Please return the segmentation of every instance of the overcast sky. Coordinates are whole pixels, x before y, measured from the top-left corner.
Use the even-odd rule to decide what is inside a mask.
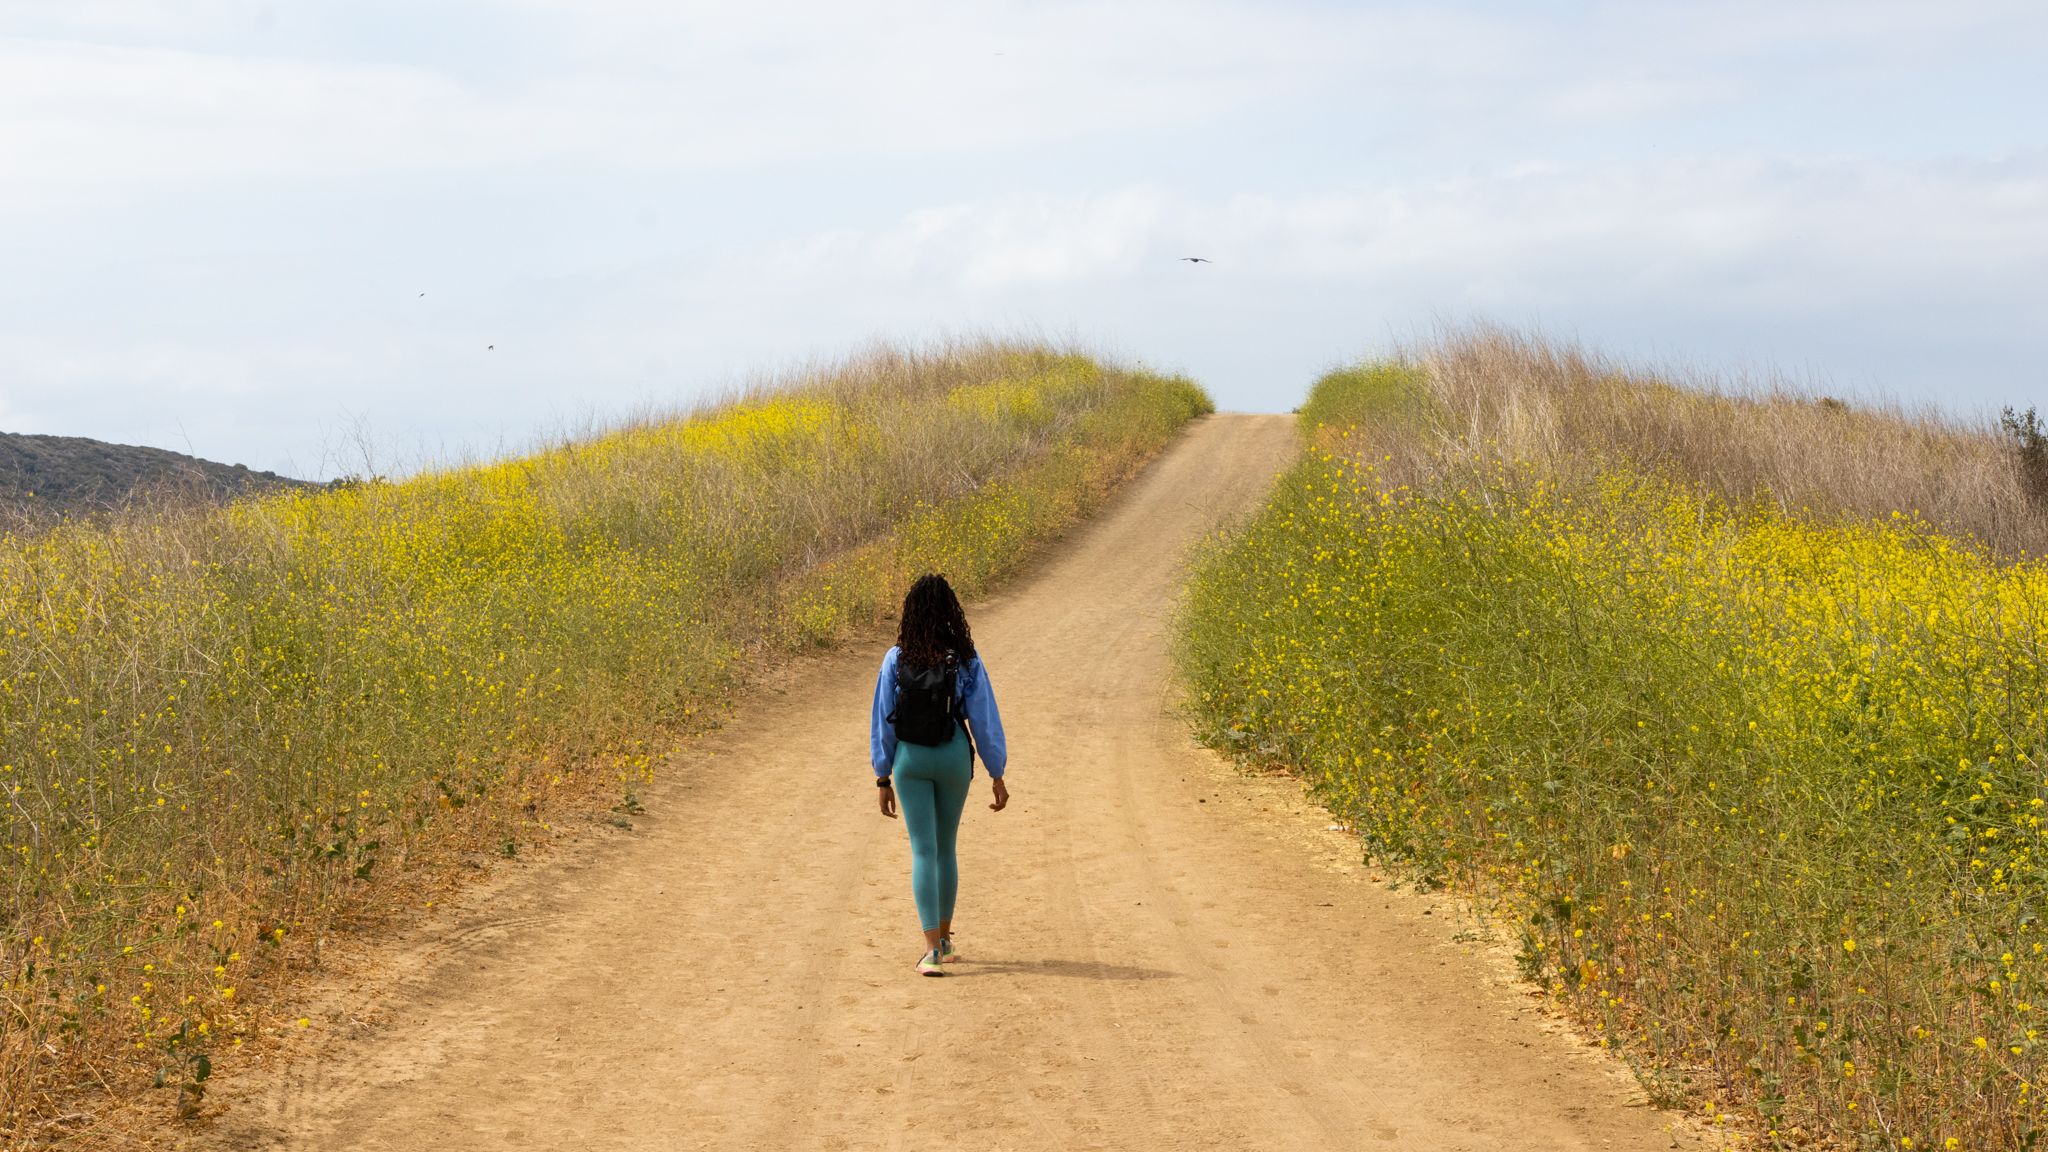
[[[320,478],[354,466],[339,447],[355,422],[401,454],[489,452],[563,420],[677,399],[866,340],[975,329],[1067,335],[1204,381],[1228,409],[1286,411],[1320,370],[1448,318],[1534,324],[1628,355],[1819,377],[1835,392],[1935,399],[1965,412],[2048,402],[2048,6],[2036,1],[1395,4],[1124,0],[1071,3],[683,3],[649,0],[0,0],[0,430],[93,436]]]

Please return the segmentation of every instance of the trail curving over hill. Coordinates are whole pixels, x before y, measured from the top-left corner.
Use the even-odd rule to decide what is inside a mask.
[[[1697,1146],[1671,1115],[1648,1109],[1616,1067],[1544,1023],[1486,950],[1458,940],[1452,902],[1388,892],[1290,782],[1242,777],[1193,744],[1167,701],[1166,617],[1187,544],[1254,505],[1297,448],[1289,417],[1218,416],[1200,420],[1111,505],[1005,593],[969,608],[1011,738],[1011,810],[991,814],[980,774],[963,825],[957,975],[921,979],[904,830],[875,811],[864,728],[880,642],[803,663],[751,693],[721,734],[676,758],[626,833],[597,826],[547,865],[510,870],[401,944],[373,1014],[319,1018],[326,1049],[267,1082],[244,1078],[201,1146],[312,1149],[1157,1149],[1659,1149]]]

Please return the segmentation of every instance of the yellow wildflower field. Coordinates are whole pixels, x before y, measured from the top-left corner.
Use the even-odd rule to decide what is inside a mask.
[[[1675,472],[1610,456],[1569,468],[1447,434],[1405,463],[1379,448],[1432,426],[1430,368],[1411,363],[1368,366],[1335,383],[1381,406],[1377,434],[1323,437],[1256,518],[1200,560],[1182,616],[1178,655],[1199,729],[1219,749],[1291,765],[1360,832],[1370,855],[1407,863],[1422,884],[1458,884],[1494,897],[1527,971],[1627,1058],[1659,1101],[1748,1107],[1768,1131],[1822,1133],[1894,1147],[2023,1148],[2048,1126],[2041,1098],[2048,971],[2043,810],[2048,752],[2048,566],[2004,557],[1908,515],[1821,517],[1724,496]],[[1325,393],[1303,415],[1324,418],[1339,399]]]
[[[596,776],[626,795],[723,697],[739,664],[759,649],[824,643],[888,610],[917,573],[943,569],[970,591],[1003,575],[1098,501],[1210,403],[1195,384],[1048,348],[989,342],[915,351],[885,349],[691,413],[635,422],[519,457],[205,507],[158,506],[0,541],[0,844],[7,853],[0,958],[7,1016],[0,1051],[1,1131],[23,1132],[74,1083],[122,1094],[158,1082],[184,1106],[203,1099],[205,1073],[263,1022],[265,997],[312,964],[337,917],[377,906],[394,876],[445,861],[451,847],[507,857],[544,834],[551,799]]]

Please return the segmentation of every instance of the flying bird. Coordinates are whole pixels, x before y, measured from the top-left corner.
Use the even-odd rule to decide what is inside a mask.
[[[494,345],[487,345],[487,350],[494,350]]]
[[[1212,263],[1215,261],[1204,258],[1194,257],[1177,258],[1181,261],[1197,263]]]

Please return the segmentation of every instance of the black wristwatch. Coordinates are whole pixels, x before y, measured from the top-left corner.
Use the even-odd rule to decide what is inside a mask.
[[[877,777],[877,786],[883,788],[888,788],[892,786],[892,778],[888,776]]]

